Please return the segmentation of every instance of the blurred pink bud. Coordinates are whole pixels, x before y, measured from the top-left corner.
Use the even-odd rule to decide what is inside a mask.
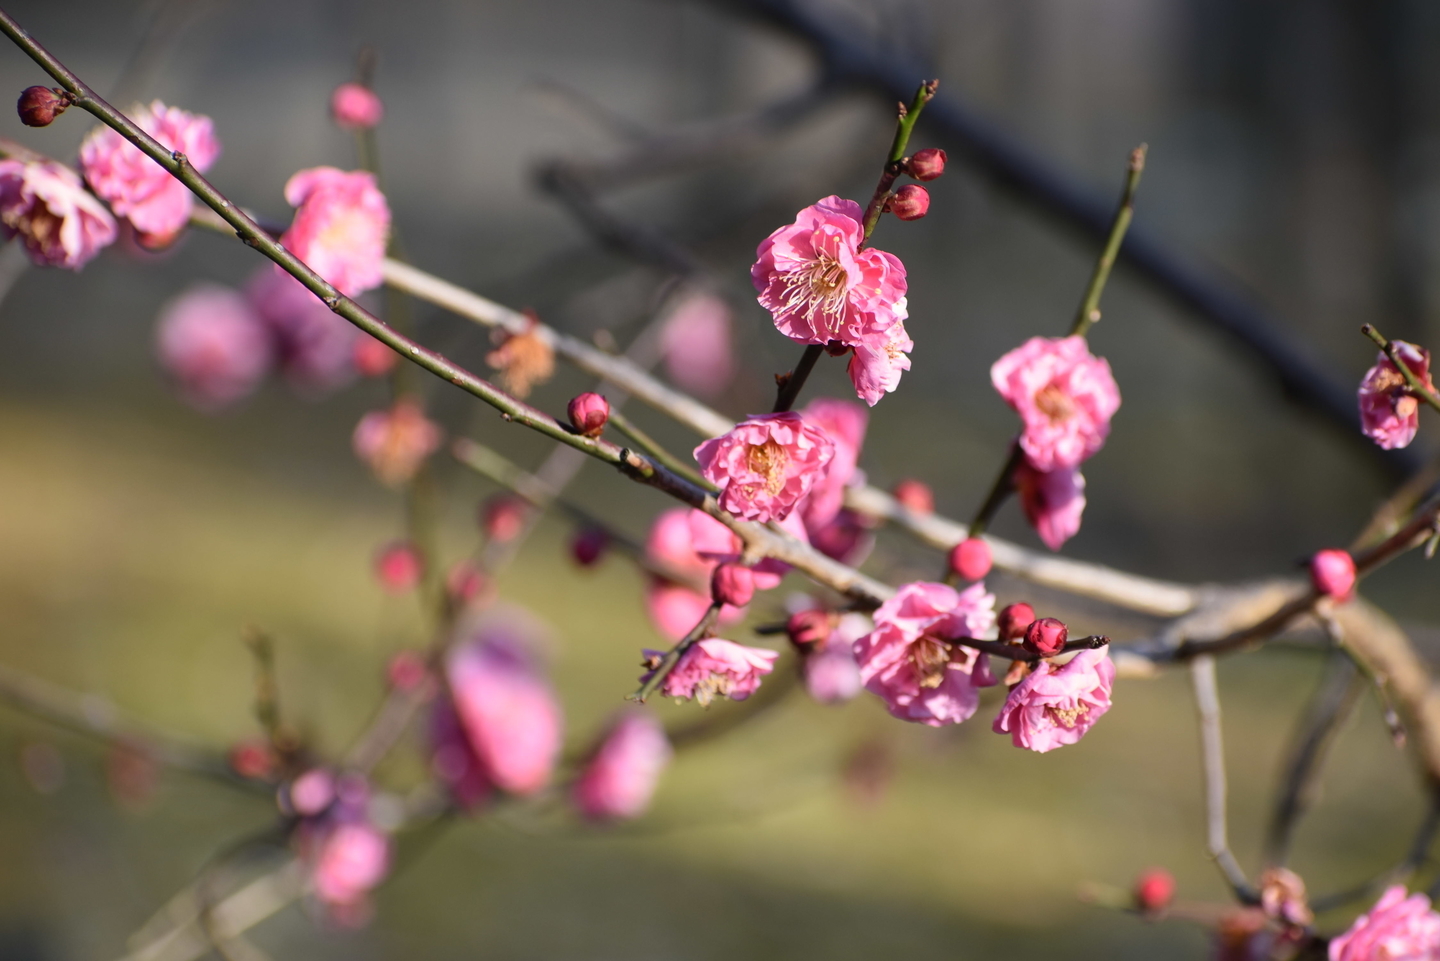
[[[1035,620],[1029,624],[1024,633],[1024,646],[1026,650],[1044,657],[1050,657],[1062,651],[1068,640],[1068,628],[1063,622],[1055,618],[1049,617]]]
[[[1012,689],[992,727],[994,733],[1011,733],[1014,746],[1044,753],[1063,745],[1076,744],[1111,706],[1111,691],[1115,670],[1106,648],[1081,650],[1061,667],[1044,660]]]
[[[762,676],[770,673],[778,656],[777,652],[744,646],[728,640],[709,638],[695,643],[687,649],[660,687],[663,696],[681,699],[693,699],[706,706],[717,697],[726,697],[736,701],[746,700],[760,685]],[[642,681],[651,677],[647,672]],[[645,652],[651,656],[657,652]]]
[[[896,483],[891,494],[901,505],[914,514],[925,515],[933,513],[935,508],[934,496],[930,486],[916,479],[906,478]]]
[[[69,106],[69,100],[61,94],[64,92],[42,86],[31,86],[22,91],[17,103],[17,109],[20,119],[25,125],[33,127],[43,127],[48,125]]]
[[[587,525],[576,530],[570,544],[571,554],[576,563],[583,567],[590,567],[598,563],[609,548],[610,538],[605,529],[597,526]]]
[[[233,403],[250,394],[263,379],[273,360],[271,339],[262,321],[242,295],[225,287],[201,283],[171,301],[162,309],[156,331],[158,360],[177,385],[185,400],[201,410],[214,410]]]
[[[807,648],[824,642],[830,635],[836,622],[835,615],[818,607],[794,613],[786,622],[786,633],[792,643],[798,648]]]
[[[1030,466],[1041,473],[1073,468],[1102,448],[1110,429],[1110,421],[1122,402],[1108,362],[1091,354],[1083,336],[1074,335],[1062,338],[1035,337],[998,359],[991,367],[992,384],[1001,397],[1022,416],[1023,430],[1019,443]]]
[[[399,594],[412,590],[420,583],[424,569],[424,561],[418,549],[411,542],[401,541],[386,545],[375,555],[375,575],[383,588],[390,593]]]
[[[927,189],[919,184],[909,184],[900,188],[885,204],[885,209],[903,221],[911,221],[920,219],[926,216],[930,203],[930,197]]]
[[[62,165],[51,161],[33,162],[5,159],[0,161],[0,234],[5,241],[19,235],[31,260],[37,266],[56,266],[77,270],[117,238],[117,228],[111,213],[84,188],[78,176]]]
[[[1262,872],[1259,883],[1262,910],[1271,918],[1290,927],[1306,927],[1313,921],[1313,913],[1309,907],[1305,882],[1294,871],[1280,867],[1271,867]],[[1440,950],[1440,941],[1435,947]]]
[[[706,479],[719,488],[718,500],[722,508],[744,519],[762,522],[784,520],[825,474],[835,453],[835,445],[824,432],[806,422],[799,413],[787,412],[751,416],[720,437],[703,442],[693,453]]]
[[[1024,513],[1042,541],[1052,550],[1059,550],[1068,539],[1079,531],[1086,502],[1084,478],[1077,469],[1059,469],[1047,472],[1036,471],[1028,462],[1021,462],[1013,478]]]
[[[364,129],[373,128],[382,121],[384,110],[381,100],[372,90],[358,83],[346,82],[338,86],[332,94],[330,104],[332,116],[337,125],[345,129]]]
[[[1145,914],[1156,914],[1166,909],[1172,901],[1175,891],[1175,880],[1172,874],[1163,868],[1152,868],[1143,872],[1136,878],[1133,889],[1134,902],[1137,910]]]
[[[285,199],[297,209],[292,225],[279,239],[282,245],[348,298],[379,286],[383,281],[383,266],[390,230],[390,212],[384,195],[378,189],[373,174],[363,171],[347,172],[331,167],[317,167],[296,172],[284,186]]]
[[[411,650],[401,650],[391,657],[386,668],[386,680],[392,690],[408,692],[418,689],[426,680],[429,672],[424,659],[419,653]]]
[[[481,634],[452,648],[445,664],[454,706],[467,739],[491,783],[512,794],[533,794],[548,783],[561,747],[561,711],[553,691],[518,643]]]
[[[725,563],[718,566],[713,573],[711,582],[712,598],[715,602],[736,607],[743,607],[749,603],[755,593],[755,581],[753,573],[749,568],[737,563]]]
[[[489,586],[489,579],[475,565],[467,561],[456,562],[447,574],[446,583],[447,592],[454,603],[468,604],[479,599]]]
[[[481,505],[480,520],[481,528],[487,539],[502,543],[510,541],[517,537],[524,529],[530,508],[527,503],[517,495],[502,494],[491,497]]]
[[[394,369],[400,358],[398,354],[382,342],[367,334],[362,334],[355,339],[352,351],[352,357],[355,368],[361,375],[369,377],[379,377],[387,374]]]
[[[1309,567],[1312,584],[1318,592],[1341,601],[1348,600],[1353,594],[1357,576],[1353,557],[1346,551],[1339,549],[1328,549],[1317,552],[1311,559]]]
[[[1417,434],[1419,423],[1419,399],[1412,393],[1400,369],[1381,351],[1374,366],[1366,373],[1358,390],[1359,408],[1363,433],[1385,450],[1407,447]],[[1396,340],[1391,342],[1395,346],[1402,361],[1422,384],[1432,391],[1434,387],[1429,368],[1430,351],[1407,342]]]
[[[969,581],[977,581],[983,579],[990,571],[992,564],[991,550],[987,542],[977,537],[970,537],[957,544],[949,554],[949,569],[963,579]]]
[[[413,400],[402,398],[389,410],[369,412],[358,423],[352,435],[352,446],[357,457],[367,464],[378,479],[388,486],[399,487],[411,480],[427,458],[440,447],[443,437],[439,427],[426,418],[419,405]]]
[[[151,753],[140,746],[122,742],[112,744],[106,758],[106,782],[112,795],[120,804],[132,807],[142,807],[153,798],[158,785],[160,770],[159,763]]]
[[[603,431],[609,419],[610,409],[608,401],[602,396],[593,392],[584,392],[570,400],[567,411],[570,422],[576,432],[586,437],[598,437]]]
[[[659,336],[661,351],[668,377],[685,391],[712,399],[725,390],[734,378],[736,367],[731,331],[732,323],[730,307],[724,299],[709,293],[699,293],[686,298],[665,320]]]
[[[839,617],[834,629],[822,644],[804,650],[802,668],[807,691],[819,703],[834,704],[850,700],[864,688],[854,650],[854,642],[870,630],[870,621],[862,615],[851,613]]]
[[[999,639],[1003,641],[1009,641],[1023,638],[1029,626],[1036,621],[1035,611],[1029,603],[1019,602],[1005,606],[999,613],[997,620],[999,631]]]
[[[313,768],[297,776],[290,784],[285,794],[289,809],[295,814],[304,817],[311,817],[322,813],[334,802],[336,795],[336,783],[333,773],[323,768]]]
[[[1418,892],[1407,897],[1404,885],[1394,885],[1387,889],[1371,909],[1359,917],[1345,933],[1331,940],[1328,947],[1328,961],[1430,961],[1440,955],[1440,915],[1432,909],[1430,897]]]
[[[915,153],[906,163],[906,173],[914,179],[922,181],[930,181],[938,178],[944,173],[947,159],[945,151],[939,148],[925,148]]]
[[[273,773],[277,762],[269,743],[257,740],[249,740],[233,745],[228,754],[228,763],[232,770],[241,777],[255,780],[268,779]]]
[[[651,714],[634,709],[623,713],[610,727],[595,754],[586,765],[574,787],[573,800],[583,816],[592,820],[628,819],[640,816],[648,808],[660,776],[674,755],[662,725]]]
[[[383,833],[368,823],[342,822],[326,833],[319,844],[312,873],[315,896],[328,905],[349,906],[362,901],[367,893],[381,882],[389,870],[390,856],[389,840]]]

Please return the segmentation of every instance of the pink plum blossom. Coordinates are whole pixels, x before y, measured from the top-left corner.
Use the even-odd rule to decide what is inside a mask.
[[[1078,741],[1110,707],[1115,668],[1106,648],[1082,650],[1060,667],[1047,660],[1038,663],[1034,670],[1012,689],[992,728],[997,733],[1010,733],[1015,746],[1043,753]]]
[[[251,393],[263,379],[272,362],[272,346],[268,331],[247,300],[236,291],[216,285],[198,284],[166,305],[161,313],[156,330],[156,349],[159,361],[189,403],[203,410],[214,410],[236,402]]]
[[[794,223],[776,230],[759,245],[751,274],[760,304],[772,313],[777,328],[790,339],[807,344],[827,344],[834,339],[852,346],[906,319],[906,270],[896,256],[870,248],[860,249],[863,239],[862,210],[858,204],[832,195],[799,212]]]
[[[78,176],[63,165],[50,161],[28,162],[12,159],[0,160],[0,232],[7,241],[19,234],[32,262],[39,266],[55,266],[78,270],[103,248],[115,240],[117,233],[115,221],[106,207],[85,190]]]
[[[855,652],[865,687],[884,700],[892,716],[932,726],[961,723],[974,714],[979,702],[978,688],[996,684],[990,669],[988,656],[968,647],[944,643],[957,638],[992,638],[995,630],[994,598],[979,582],[962,591],[940,583],[915,582],[902,586],[894,597],[884,603],[874,614],[875,629],[855,642]]]
[[[868,336],[856,343],[847,371],[858,396],[870,406],[874,406],[885,393],[892,392],[898,387],[902,372],[912,369],[908,353],[914,349],[914,344],[900,321],[880,333]]]
[[[483,805],[494,792],[495,788],[485,770],[484,764],[475,752],[452,703],[445,699],[437,699],[432,710],[430,721],[431,769],[436,778],[447,788],[453,801],[462,811],[471,812]]]
[[[1090,354],[1084,337],[1071,336],[1062,338],[1035,337],[1001,357],[991,368],[992,383],[1003,399],[1020,414],[1024,426],[1020,444],[1031,466],[1043,472],[1075,467],[1102,448],[1113,416],[1120,406],[1120,395],[1107,361]]]
[[[1363,433],[1383,449],[1404,448],[1412,442],[1418,430],[1420,401],[1408,388],[1406,381],[1399,369],[1382,351],[1375,364],[1365,375],[1358,390],[1358,400]],[[1429,350],[1407,342],[1395,340],[1393,344],[1402,360],[1419,381],[1433,392],[1434,387],[1429,368],[1430,360]]]
[[[833,521],[843,506],[844,489],[856,479],[859,453],[863,445],[868,421],[868,412],[857,403],[831,398],[819,398],[809,403],[802,413],[806,423],[822,431],[834,444],[834,453],[828,469],[803,503],[800,510],[806,530],[813,534]]]
[[[824,476],[834,455],[834,444],[822,431],[809,424],[796,412],[786,412],[751,416],[720,437],[703,442],[693,453],[706,479],[719,488],[719,506],[739,517],[763,523],[774,519],[783,521]]]
[[[810,542],[818,551],[847,565],[858,566],[874,546],[874,521],[845,507],[826,525],[810,534]]]
[[[838,618],[835,627],[822,643],[808,646],[802,662],[802,669],[807,690],[813,698],[821,703],[831,704],[844,702],[856,696],[864,686],[855,654],[855,642],[874,627],[864,614],[848,613]]]
[[[1023,461],[1017,469],[1013,478],[1023,511],[1041,539],[1050,549],[1057,550],[1080,529],[1082,515],[1087,502],[1084,493],[1085,480],[1078,470],[1063,468],[1048,472],[1039,472]]]
[[[361,418],[352,435],[352,446],[357,456],[368,465],[380,481],[389,486],[398,487],[412,479],[426,459],[438,449],[443,439],[441,428],[425,417],[417,402],[402,398],[388,410],[369,412]]]
[[[114,213],[130,222],[141,245],[151,249],[169,244],[187,224],[193,205],[193,196],[189,189],[112,128],[102,125],[91,130],[80,145],[79,162],[82,173],[96,194],[109,203]],[[209,169],[222,150],[209,117],[192,114],[179,108],[167,107],[159,100],[131,111],[131,119],[166,149],[184,154],[190,165],[202,173]]]
[[[384,108],[380,99],[371,89],[358,83],[347,82],[339,85],[332,94],[330,104],[332,116],[338,126],[347,129],[368,129],[377,126],[383,118]]]
[[[712,571],[721,561],[738,557],[737,538],[723,525],[701,512],[682,507],[668,510],[657,517],[647,537],[645,548],[646,558],[653,564],[693,584],[708,584]],[[657,630],[665,637],[677,641],[687,635],[709,608],[711,600],[708,592],[699,592],[687,584],[659,576],[652,576],[644,592],[646,609]],[[724,606],[719,617],[722,624],[732,623],[744,614],[742,610]],[[725,553],[706,556],[696,551],[697,530],[703,543]]]
[[[285,199],[298,210],[290,227],[280,238],[280,243],[343,294],[352,298],[383,283],[383,265],[390,228],[390,212],[384,195],[378,189],[373,174],[363,171],[347,172],[331,167],[315,167],[297,172],[284,186]]]
[[[348,906],[360,902],[388,873],[390,861],[390,845],[386,834],[364,821],[339,823],[323,833],[316,849],[312,878],[315,894],[325,904],[333,906]]]
[[[640,816],[648,807],[660,776],[672,758],[673,752],[662,725],[649,712],[630,710],[622,713],[607,731],[597,751],[586,765],[575,785],[573,793],[574,802],[582,814],[592,820],[626,819]]]
[[[260,268],[247,284],[246,294],[271,333],[280,365],[292,384],[305,391],[319,392],[339,387],[352,378],[355,372],[355,347],[362,334],[351,324],[332,312],[323,302],[291,276],[268,265]]]
[[[770,673],[778,656],[777,652],[748,647],[725,639],[711,638],[696,642],[687,649],[661,686],[661,694],[679,699],[693,698],[706,707],[715,697],[727,697],[736,701],[746,700],[760,685],[762,676]],[[646,651],[647,655],[658,656],[659,652]],[[641,680],[649,679],[647,674]]]
[[[1370,911],[1360,916],[1345,933],[1331,940],[1328,946],[1328,961],[1440,961],[1440,914],[1432,910],[1430,898],[1419,892],[1407,897],[1404,885],[1394,885],[1387,889]]]
[[[691,509],[687,516],[691,537],[690,544],[694,552],[707,563],[714,564],[740,561],[744,545],[740,537],[718,520],[697,509]],[[764,558],[754,565],[752,569],[755,590],[771,590],[779,585],[790,566],[772,558]],[[793,513],[778,523],[780,528],[803,543],[808,541],[808,533],[799,513]]]
[[[702,292],[688,297],[665,319],[659,335],[660,347],[666,372],[672,381],[688,392],[709,398],[719,395],[733,380],[736,368],[732,338],[732,320],[730,307],[724,299],[714,294]]]

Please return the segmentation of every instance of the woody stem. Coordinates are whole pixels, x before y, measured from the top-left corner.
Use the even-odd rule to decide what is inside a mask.
[[[824,350],[824,345],[811,344],[806,347],[798,364],[792,372],[777,378],[779,385],[773,413],[779,413],[791,410],[811,372]]]
[[[679,660],[690,647],[709,636],[715,627],[722,605],[714,601],[693,629],[668,652],[663,656],[660,663],[629,698],[642,704],[665,680],[675,668]]]
[[[1133,199],[1144,169],[1147,147],[1143,144],[1133,150],[1129,158],[1126,181],[1114,219],[1104,247],[1095,267],[1071,329],[1071,336],[1085,336],[1092,325],[1100,319],[1099,302],[1133,216]]]

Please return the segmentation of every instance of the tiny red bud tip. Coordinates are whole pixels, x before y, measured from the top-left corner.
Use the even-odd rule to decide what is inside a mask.
[[[935,508],[934,496],[930,487],[922,481],[910,478],[905,478],[895,484],[892,493],[897,502],[913,513],[922,515],[933,513]]]
[[[979,581],[991,571],[992,562],[991,550],[986,542],[979,538],[967,538],[952,549],[949,555],[949,565],[951,570],[961,578],[968,581]]]
[[[1009,641],[1020,639],[1025,635],[1027,628],[1036,620],[1034,608],[1027,603],[1018,602],[1006,606],[999,612],[998,621],[1000,640]]]
[[[899,189],[886,204],[886,209],[903,221],[911,221],[923,218],[928,212],[930,198],[927,189],[918,184],[909,184]]]
[[[1049,657],[1059,653],[1064,647],[1068,639],[1068,628],[1063,622],[1055,618],[1043,618],[1033,622],[1027,627],[1024,637],[1024,648],[1043,657]]]
[[[927,148],[917,152],[907,163],[907,172],[912,178],[922,181],[929,181],[939,178],[944,172],[947,160],[947,156],[944,150],[939,148]]]
[[[43,127],[48,125],[69,106],[68,100],[50,88],[36,85],[25,89],[21,94],[17,102],[17,110],[20,119],[26,126]]]
[[[578,530],[571,542],[571,554],[576,563],[583,567],[590,567],[598,563],[609,547],[610,536],[602,527],[587,526]]]
[[[1341,601],[1346,600],[1353,594],[1357,576],[1353,558],[1348,552],[1338,549],[1328,549],[1317,552],[1312,558],[1309,565],[1312,583],[1318,592]]]
[[[742,607],[750,603],[755,591],[753,572],[748,568],[736,563],[725,563],[718,566],[713,573],[711,583],[713,599],[717,602],[736,607]]]
[[[571,423],[577,433],[587,437],[597,437],[602,433],[608,421],[610,410],[609,404],[603,396],[593,392],[585,392],[572,399],[568,406],[568,415]]]
[[[823,642],[828,639],[831,629],[831,617],[828,612],[818,609],[811,609],[796,613],[789,618],[786,625],[786,632],[792,644],[803,649]]]
[[[399,594],[410,590],[417,586],[423,573],[423,560],[418,550],[407,542],[396,542],[381,549],[375,559],[375,573],[382,586],[389,592]]]
[[[485,575],[467,560],[456,563],[450,570],[446,579],[446,588],[451,600],[458,604],[468,604],[476,600],[485,590],[488,585],[488,581]]]
[[[1175,880],[1169,872],[1160,868],[1154,868],[1143,872],[1137,877],[1133,891],[1136,909],[1147,914],[1159,913],[1169,906],[1175,893]]]

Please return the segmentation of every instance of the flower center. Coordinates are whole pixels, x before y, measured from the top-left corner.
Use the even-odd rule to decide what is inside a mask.
[[[938,688],[943,681],[950,658],[949,646],[940,640],[929,636],[923,636],[911,645],[910,658],[919,678],[919,687],[929,689]]]
[[[708,707],[711,702],[718,697],[722,698],[728,696],[733,686],[733,678],[728,675],[712,673],[695,685],[692,696],[702,707]]]
[[[1060,423],[1070,418],[1075,412],[1074,404],[1071,398],[1056,384],[1052,382],[1038,392],[1034,399],[1036,406],[1054,423]]]
[[[764,478],[764,486],[771,496],[777,495],[785,484],[785,469],[788,463],[788,452],[775,440],[771,438],[760,445],[749,445],[746,452],[746,464],[750,471]]]
[[[1046,706],[1045,711],[1056,723],[1067,729],[1073,729],[1081,717],[1088,713],[1088,705],[1077,701],[1073,706],[1068,707],[1052,704]]]
[[[784,279],[785,293],[784,301],[786,309],[798,311],[807,315],[820,314],[827,331],[838,334],[848,291],[848,275],[841,261],[823,252],[818,252],[816,260],[806,267],[789,273]]]

